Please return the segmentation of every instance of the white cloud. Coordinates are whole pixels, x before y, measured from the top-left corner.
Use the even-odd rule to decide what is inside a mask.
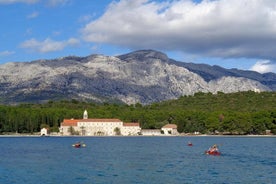
[[[71,38],[67,40],[66,43],[68,45],[73,46],[79,44],[79,40],[75,38]]]
[[[53,52],[57,51],[62,50],[66,47],[71,46],[77,46],[75,45],[79,44],[79,40],[75,39],[76,38],[71,38],[65,41],[55,41],[49,38],[48,38],[43,41],[39,41],[35,39],[31,39],[24,42],[20,45],[22,48],[29,49],[32,51],[37,52],[44,53]]]
[[[15,52],[13,51],[9,51],[8,50],[0,52],[0,57],[5,56],[13,55]]]
[[[272,72],[276,73],[276,63],[274,63],[269,60],[261,60],[257,62],[256,63],[256,64],[251,67],[250,70],[256,71],[260,73],[265,73]]]
[[[20,3],[24,3],[31,4],[39,2],[41,0],[0,0],[0,4],[7,4]]]
[[[100,43],[107,43],[135,49],[148,48],[164,50],[176,50],[190,53],[216,57],[235,57],[258,58],[265,58],[270,59],[276,57],[276,0],[217,0],[213,1],[209,0],[204,0],[200,3],[196,3],[190,0],[174,0],[165,2],[146,0],[121,0],[117,2],[114,1],[110,4],[103,15],[99,18],[90,22],[82,29],[83,39],[89,42]]]

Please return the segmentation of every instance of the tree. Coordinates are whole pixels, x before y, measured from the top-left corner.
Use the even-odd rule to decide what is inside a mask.
[[[70,135],[75,135],[75,131],[73,127],[71,126],[70,125],[68,132],[69,130]]]
[[[120,128],[117,127],[114,129],[115,135],[121,135],[121,131]]]

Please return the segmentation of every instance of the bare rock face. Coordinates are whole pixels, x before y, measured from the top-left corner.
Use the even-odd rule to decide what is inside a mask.
[[[219,91],[226,93],[251,90],[264,91],[276,90],[272,88],[276,81],[275,74],[270,74],[267,82],[262,76],[262,80],[257,80],[249,75],[250,72],[236,70],[236,73],[227,69],[212,67],[208,65],[203,65],[189,64],[175,61],[169,58],[163,53],[152,50],[142,50],[115,57],[99,55],[92,55],[85,57],[78,57],[72,56],[51,60],[40,60],[29,62],[24,62],[7,63],[0,66],[0,103],[7,103],[34,102],[41,102],[49,100],[72,99],[103,102],[120,101],[129,104],[139,103],[146,104],[171,99],[175,99],[184,95],[192,95],[197,92],[207,92],[216,93]]]

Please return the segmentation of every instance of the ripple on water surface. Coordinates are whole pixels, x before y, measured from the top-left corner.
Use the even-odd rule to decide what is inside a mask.
[[[6,148],[0,150],[1,157],[0,164],[0,183],[3,184],[29,183],[27,184],[44,183],[65,183],[139,183],[144,184],[149,183],[153,184],[158,183],[235,183],[272,183],[276,181],[275,170],[276,165],[275,156],[276,139],[272,137],[261,138],[235,137],[49,137],[45,138],[37,137],[0,137],[0,144],[1,148]],[[204,150],[216,143],[222,152],[222,156],[210,156],[204,154]],[[71,146],[72,144],[79,141],[83,141],[88,147],[77,149]],[[194,146],[187,146],[187,141],[192,141]]]

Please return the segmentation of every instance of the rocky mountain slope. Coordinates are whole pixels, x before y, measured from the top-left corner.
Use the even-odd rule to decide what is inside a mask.
[[[197,92],[208,92],[215,93],[219,91],[227,93],[252,90],[265,91],[276,90],[276,74],[260,74],[256,72],[235,70],[229,70],[216,66],[203,65],[179,62],[173,60],[169,58],[163,53],[152,50],[142,50],[115,57],[100,55],[92,55],[85,57],[78,57],[72,56],[50,60],[40,60],[29,62],[17,62],[0,65],[0,103],[41,102],[45,100],[75,99],[80,100],[104,102],[107,101],[121,101],[128,104],[140,103],[144,104],[177,98],[183,95],[191,95]]]

